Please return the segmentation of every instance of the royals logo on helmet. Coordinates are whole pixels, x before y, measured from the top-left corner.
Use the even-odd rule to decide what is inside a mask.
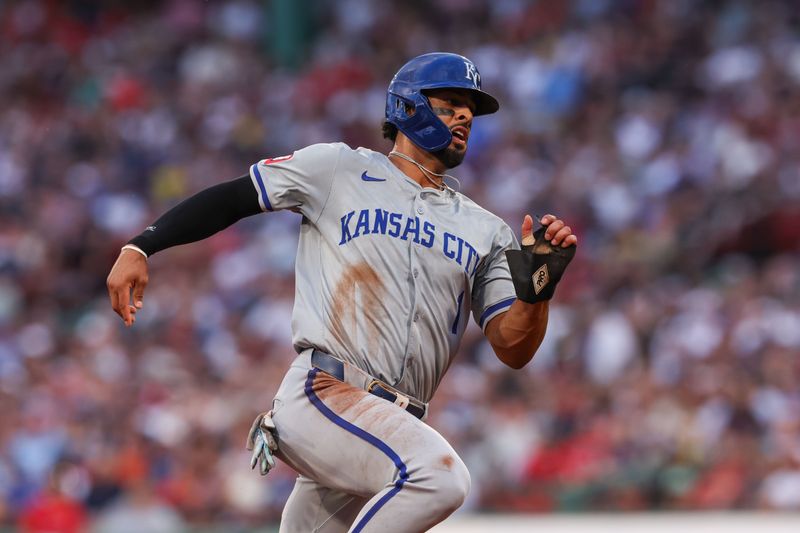
[[[480,76],[475,65],[470,62],[465,61],[464,63],[466,68],[466,79],[471,80],[473,84],[476,88],[480,88]]]

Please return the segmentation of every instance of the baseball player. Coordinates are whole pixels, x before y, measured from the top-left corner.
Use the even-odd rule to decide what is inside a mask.
[[[467,468],[448,442],[424,421],[428,404],[456,354],[470,314],[485,333],[499,360],[516,369],[530,361],[545,335],[549,299],[576,249],[577,239],[563,221],[552,215],[541,217],[536,233],[531,215],[522,221],[522,248],[507,224],[449,186],[444,172],[460,164],[466,152],[474,117],[498,111],[498,101],[482,90],[479,71],[469,59],[452,53],[431,53],[414,58],[399,70],[389,85],[383,133],[395,143],[388,155],[339,143],[312,145],[285,156],[262,160],[250,166],[249,175],[203,190],[166,213],[123,248],[107,280],[112,306],[129,327],[142,309],[147,277],[146,257],[165,248],[205,238],[246,216],[288,208],[302,215],[296,263],[296,292],[292,323],[293,341],[298,355],[286,373],[269,412],[259,414],[248,437],[253,463],[264,475],[275,465],[275,455],[300,473],[282,515],[281,532],[421,532],[442,521],[462,504],[471,486]]]

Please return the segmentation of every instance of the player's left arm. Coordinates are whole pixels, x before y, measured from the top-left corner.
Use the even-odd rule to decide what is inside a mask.
[[[485,329],[485,334],[497,356],[504,364],[516,369],[522,368],[531,360],[541,344],[545,334],[548,320],[549,300],[564,270],[574,254],[577,240],[570,227],[553,215],[545,215],[541,220],[542,227],[534,235],[532,218],[526,214],[522,226],[522,249],[506,252],[518,299],[503,313],[490,320]]]

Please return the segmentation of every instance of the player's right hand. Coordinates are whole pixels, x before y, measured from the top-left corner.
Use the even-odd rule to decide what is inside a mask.
[[[247,438],[246,445],[247,449],[252,451],[250,466],[252,470],[258,465],[261,476],[268,474],[271,469],[275,467],[275,453],[278,449],[276,434],[276,427],[272,419],[272,411],[259,413],[252,425]]]
[[[135,313],[143,307],[144,291],[148,282],[148,271],[146,258],[136,251],[124,248],[120,253],[107,278],[107,286],[112,308],[123,320],[125,325],[129,327],[135,323]]]

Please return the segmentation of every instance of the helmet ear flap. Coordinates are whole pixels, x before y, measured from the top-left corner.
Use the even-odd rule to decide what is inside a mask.
[[[397,95],[390,92],[387,97],[385,116],[386,120],[396,126],[398,121],[401,121],[407,118],[405,111],[406,104],[405,104],[404,99]]]
[[[415,103],[404,97],[390,93],[389,98],[390,99],[387,103],[387,118],[391,118],[393,116],[402,119],[400,120],[409,118],[416,113],[416,108]]]
[[[387,101],[387,121],[395,126],[416,145],[429,152],[435,152],[448,146],[452,140],[452,134],[448,128],[433,111],[427,98],[421,92],[417,92],[406,98],[390,92]]]

